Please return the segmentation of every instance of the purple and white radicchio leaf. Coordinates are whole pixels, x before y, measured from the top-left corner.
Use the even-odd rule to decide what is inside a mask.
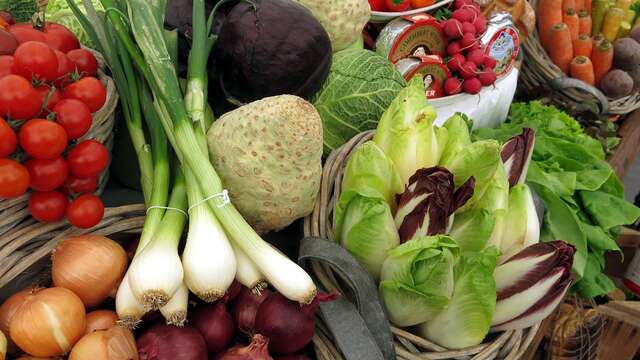
[[[571,269],[575,252],[575,247],[562,241],[554,241],[531,245],[509,259],[495,269],[494,276],[496,281],[497,301],[492,324],[492,331],[499,331],[521,329],[529,327],[543,320],[561,303],[571,283]]]
[[[512,187],[518,184],[524,183],[532,156],[535,143],[535,130],[530,128],[524,128],[522,134],[513,137],[504,144],[501,151],[501,157],[505,167],[505,171],[509,181],[510,186]]]
[[[453,174],[444,167],[435,167],[419,169],[409,180],[404,192],[395,196],[398,205],[395,220],[400,236],[401,243],[405,242],[418,237],[445,233],[450,224],[449,217],[472,197],[475,184],[473,176],[455,191]]]

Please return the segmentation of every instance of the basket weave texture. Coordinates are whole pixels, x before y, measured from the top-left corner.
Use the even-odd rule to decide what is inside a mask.
[[[526,93],[537,93],[538,90],[546,86],[553,80],[565,77],[566,76],[551,60],[541,43],[537,29],[528,35],[522,46],[524,62],[520,76],[519,86],[522,91]],[[640,91],[635,90],[631,95],[616,99],[609,99],[609,114],[627,114],[640,107]],[[572,88],[557,90],[552,99],[555,102],[562,105],[569,103],[578,104],[588,102],[592,102],[596,99],[591,95],[583,91]],[[531,5],[535,8],[538,0],[530,0]]]
[[[395,348],[398,359],[415,360],[434,359],[465,359],[469,360],[520,359],[532,341],[540,325],[539,323],[529,329],[508,331],[498,334],[489,341],[479,345],[459,350],[453,350],[447,349],[401,328],[391,327],[395,340]],[[333,241],[333,212],[335,203],[341,191],[342,179],[347,160],[357,147],[373,138],[374,131],[367,131],[356,136],[347,143],[330,154],[325,163],[322,175],[320,192],[312,213],[304,219],[304,235],[329,239]],[[339,283],[331,269],[316,262],[310,261],[311,270],[324,287],[330,291],[334,290],[344,293],[340,290]],[[321,344],[327,347],[318,352],[319,360],[344,360],[343,355],[328,340]]]

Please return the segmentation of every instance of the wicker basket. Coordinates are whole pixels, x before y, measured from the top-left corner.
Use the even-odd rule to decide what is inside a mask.
[[[450,359],[457,358],[473,360],[512,359],[519,359],[533,339],[538,329],[540,323],[530,328],[522,330],[508,331],[498,334],[489,341],[480,345],[460,350],[450,350],[433,343],[400,328],[391,327],[395,340],[396,355],[401,359],[413,360],[436,359]],[[347,143],[330,154],[326,161],[323,171],[320,192],[313,211],[304,221],[304,235],[329,239],[333,239],[333,211],[337,195],[341,193],[342,178],[347,159],[358,146],[372,139],[374,131],[367,131],[356,136]],[[310,269],[326,289],[341,291],[332,270],[325,266],[310,261]],[[345,359],[336,348],[329,342],[322,345],[327,345],[326,352],[319,352],[319,360],[340,360]]]
[[[627,114],[640,107],[640,91],[636,91],[630,95],[619,99],[608,99],[596,88],[578,80],[568,78],[551,60],[542,46],[537,29],[532,33],[528,35],[522,46],[524,61],[519,84],[521,92],[525,95],[536,94],[549,89],[553,91],[552,101],[563,106],[590,103],[596,103],[603,114]],[[529,0],[535,9],[537,0]]]
[[[110,153],[113,145],[113,130],[118,102],[119,97],[113,80],[105,74],[104,69],[105,69],[104,60],[99,53],[94,52],[100,65],[98,76],[107,89],[107,99],[105,105],[97,112],[93,114],[93,122],[89,131],[79,140],[90,139],[94,139],[99,141],[104,144]],[[0,199],[0,236],[6,234],[16,226],[33,224],[35,220],[31,219],[28,210],[28,200],[31,192],[29,192],[17,198],[11,199]],[[101,193],[105,186],[108,178],[108,170],[102,173],[98,186],[97,193]]]

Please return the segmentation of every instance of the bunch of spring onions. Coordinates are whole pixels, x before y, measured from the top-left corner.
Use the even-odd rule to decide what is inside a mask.
[[[204,301],[212,302],[222,297],[235,279],[244,285],[258,291],[269,283],[288,299],[304,304],[310,303],[316,295],[316,289],[308,273],[261,239],[230,202],[219,177],[208,159],[206,130],[214,119],[207,107],[207,62],[216,39],[211,30],[215,11],[224,1],[219,2],[207,19],[204,0],[193,0],[193,35],[186,88],[183,94],[176,71],[177,55],[177,33],[164,31],[165,0],[100,0],[105,10],[104,15],[97,13],[90,0],[82,0],[87,15],[83,14],[73,0],[66,1],[106,60],[118,88],[124,117],[138,157],[147,215],[136,254],[119,288],[116,299],[116,308],[122,324],[135,328],[146,311],[159,309],[170,323],[179,325],[185,322],[189,290]],[[178,246],[187,223],[188,233],[182,256],[178,252]],[[149,131],[151,142],[147,143],[143,125],[143,118]]]

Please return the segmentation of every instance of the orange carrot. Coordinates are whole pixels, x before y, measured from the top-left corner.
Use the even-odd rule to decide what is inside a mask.
[[[584,0],[584,9],[588,11],[586,12],[589,14],[591,14],[592,10],[592,0]]]
[[[580,10],[584,9],[584,0],[575,0],[575,9],[578,14]]]
[[[553,63],[559,67],[565,74],[569,74],[570,64],[573,58],[573,51],[570,31],[567,25],[563,23],[558,23],[553,26],[549,39],[549,46],[547,51]]]
[[[602,42],[605,39],[603,34],[601,33],[597,33],[599,34],[594,35],[592,39],[593,45],[593,49],[597,48]]]
[[[595,84],[599,84],[599,83],[603,76],[611,70],[613,62],[614,49],[610,41],[603,39],[598,46],[593,48],[591,59],[593,65]]]
[[[576,10],[576,5],[575,0],[563,0],[562,7],[563,14],[567,12],[570,9]]]
[[[538,29],[543,46],[547,47],[549,43],[549,38],[552,31],[551,31],[554,24],[561,23],[563,20],[562,4],[563,0],[540,0],[537,7]]]
[[[570,76],[577,79],[581,80],[591,85],[595,85],[593,64],[589,58],[585,56],[577,56],[571,61],[570,68]]]
[[[579,35],[585,35],[590,36],[591,34],[592,26],[592,22],[591,17],[585,9],[581,9],[578,14],[579,22],[579,29],[578,31]]]
[[[573,49],[575,57],[581,56],[590,57],[592,52],[592,47],[593,45],[592,40],[589,36],[585,35],[580,35],[577,39],[573,41]]]
[[[573,41],[577,40],[579,33],[579,19],[577,14],[574,9],[570,9],[565,12],[563,19],[563,22],[568,26],[571,36],[571,40]]]

